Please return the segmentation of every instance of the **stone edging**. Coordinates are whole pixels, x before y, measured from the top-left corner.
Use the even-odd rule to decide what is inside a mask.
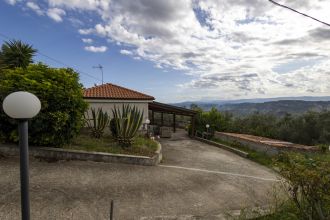
[[[249,154],[243,151],[233,148],[229,146],[212,141],[205,139],[197,137],[194,137],[194,139],[195,139],[204,143],[205,143],[215,146],[219,148],[221,148],[225,150],[227,150],[236,154],[245,158],[248,158]]]
[[[40,147],[29,147],[29,155],[38,158],[56,160],[72,160],[93,161],[97,162],[118,163],[122,163],[139,165],[152,166],[158,165],[162,159],[162,148],[160,143],[158,143],[158,147],[153,157],[141,156],[129,155],[119,154],[115,154],[99,152],[94,152],[75,150],[64,149],[60,148]],[[5,156],[15,156],[19,155],[19,150],[18,146],[14,145],[6,145],[0,144],[0,154],[3,154]]]

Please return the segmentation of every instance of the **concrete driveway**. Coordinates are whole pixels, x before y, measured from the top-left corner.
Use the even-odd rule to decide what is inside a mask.
[[[57,220],[66,219],[88,220],[93,219],[109,219],[109,208],[111,199],[115,201],[114,216],[116,220],[145,219],[222,219],[217,214],[248,207],[267,204],[269,197],[269,193],[275,183],[276,176],[271,170],[231,153],[203,143],[180,136],[176,136],[171,140],[162,140],[164,162],[158,167],[149,167],[132,165],[74,161],[62,161],[50,163],[31,159],[30,169],[31,219]],[[20,219],[19,163],[17,158],[0,158],[0,220],[11,220]]]

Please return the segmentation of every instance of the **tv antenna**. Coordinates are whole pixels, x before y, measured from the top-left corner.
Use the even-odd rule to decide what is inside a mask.
[[[102,77],[102,86],[103,84],[103,66],[99,64],[97,65],[99,66],[93,66],[93,68],[99,69],[101,71]]]

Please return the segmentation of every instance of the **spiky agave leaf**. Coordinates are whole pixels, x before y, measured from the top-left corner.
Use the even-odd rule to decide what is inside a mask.
[[[139,109],[135,106],[132,108],[131,106],[127,105],[123,105],[121,109],[122,109],[121,113],[120,110],[115,107],[112,111],[114,119],[116,123],[117,132],[118,138],[117,138],[120,144],[124,146],[130,146],[134,137],[142,123],[143,115]]]
[[[98,108],[97,113],[96,110],[93,108],[91,108],[91,118],[87,124],[87,125],[91,130],[91,136],[95,138],[100,138],[103,134],[105,128],[109,123],[110,121],[107,112],[103,112],[102,108]]]

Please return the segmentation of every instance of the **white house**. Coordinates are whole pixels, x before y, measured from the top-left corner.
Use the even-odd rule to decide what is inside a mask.
[[[112,110],[115,106],[121,109],[123,104],[128,104],[132,106],[135,106],[140,109],[143,113],[143,123],[148,117],[148,104],[153,102],[155,98],[151,96],[123,87],[109,83],[105,83],[107,84],[100,85],[90,88],[84,89],[84,99],[89,103],[89,107],[96,109],[101,108],[105,111],[112,117]]]
[[[89,109],[93,108],[97,110],[98,108],[102,108],[102,110],[108,112],[109,116],[112,117],[112,110],[115,106],[120,109],[122,108],[123,104],[128,104],[131,106],[135,106],[143,112],[143,123],[150,117],[151,125],[155,125],[160,127],[164,127],[165,125],[163,122],[163,114],[169,114],[173,116],[172,124],[166,126],[173,126],[173,132],[175,132],[177,124],[176,120],[176,116],[179,115],[187,116],[191,117],[190,123],[191,123],[193,134],[195,133],[195,118],[196,112],[192,110],[157,102],[154,102],[155,98],[149,95],[116,85],[109,83],[101,85],[92,87],[84,90],[84,100],[89,103]],[[160,123],[157,124],[153,113],[160,113],[161,117]]]

